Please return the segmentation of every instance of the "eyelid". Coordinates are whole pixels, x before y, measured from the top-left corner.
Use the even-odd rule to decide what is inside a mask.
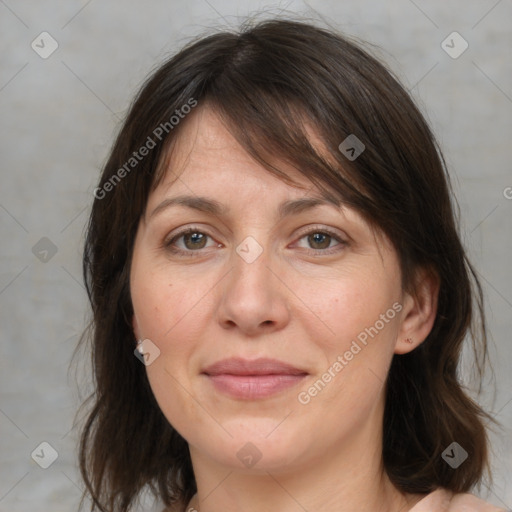
[[[313,224],[300,229],[298,235],[299,239],[308,234],[319,232],[328,234],[336,238],[342,242],[348,242],[349,238],[343,231],[323,225],[319,224]]]

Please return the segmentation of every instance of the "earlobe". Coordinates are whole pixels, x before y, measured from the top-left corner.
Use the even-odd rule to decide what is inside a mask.
[[[399,354],[409,353],[416,348],[426,339],[434,324],[437,313],[438,296],[440,284],[438,275],[433,271],[425,269],[421,269],[417,274],[415,289],[413,293],[406,293],[406,298],[404,304],[402,323],[396,341],[394,353]]]

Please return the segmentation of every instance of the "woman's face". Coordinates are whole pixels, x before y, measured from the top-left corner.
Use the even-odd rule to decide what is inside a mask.
[[[135,243],[130,279],[134,332],[150,356],[146,368],[151,388],[166,418],[188,442],[193,458],[233,467],[274,472],[303,465],[335,453],[351,453],[381,443],[384,382],[399,339],[406,334],[411,297],[402,292],[399,263],[395,251],[385,239],[377,237],[360,215],[347,208],[341,209],[323,199],[318,190],[296,172],[282,166],[304,188],[296,188],[277,179],[247,155],[211,110],[204,108],[191,115],[174,147],[166,177],[150,195],[145,217],[141,220]]]

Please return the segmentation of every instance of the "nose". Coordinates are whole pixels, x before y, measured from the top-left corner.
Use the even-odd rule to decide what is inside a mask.
[[[283,329],[289,323],[290,317],[288,289],[278,277],[279,272],[276,263],[272,264],[272,257],[264,250],[255,260],[245,259],[237,253],[233,254],[232,261],[233,265],[232,269],[222,281],[221,298],[217,312],[219,322],[224,329],[233,330],[237,329],[246,336],[255,337],[261,334],[266,334]]]

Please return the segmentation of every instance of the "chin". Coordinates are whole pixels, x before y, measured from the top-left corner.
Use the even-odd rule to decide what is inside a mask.
[[[290,431],[290,427],[294,427],[293,422],[285,427],[287,420],[283,422],[281,417],[278,421],[272,418],[243,420],[239,418],[228,422],[222,422],[223,427],[234,437],[230,437],[227,433],[222,434],[219,426],[219,435],[214,438],[210,436],[205,445],[204,432],[196,432],[196,442],[190,439],[198,452],[206,453],[218,463],[238,471],[243,470],[255,473],[277,472],[288,469],[303,455],[306,450],[302,449],[305,439],[304,432]]]

